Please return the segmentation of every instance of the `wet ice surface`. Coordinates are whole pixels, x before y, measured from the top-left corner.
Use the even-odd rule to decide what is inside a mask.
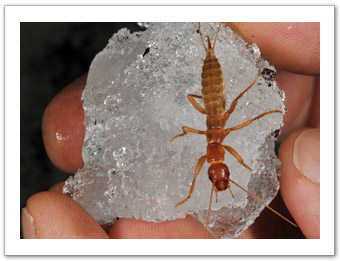
[[[202,64],[205,54],[197,29],[197,23],[149,23],[146,31],[130,34],[128,30],[123,29],[113,36],[104,50],[97,55],[91,65],[86,86],[82,98],[84,102],[86,132],[83,149],[84,168],[67,180],[64,189],[101,224],[114,222],[116,218],[132,217],[148,221],[159,222],[185,217],[188,212],[205,224],[211,188],[207,173],[208,163],[204,165],[198,178],[191,199],[179,207],[174,206],[187,196],[197,160],[206,153],[206,136],[191,133],[170,143],[172,137],[182,132],[181,127],[186,126],[202,130],[206,129],[204,115],[195,110],[186,97],[188,93],[201,95],[201,76]],[[260,52],[256,45],[246,46],[245,42],[228,28],[222,26],[216,44],[215,53],[223,69],[227,95],[227,109],[236,97],[252,83],[259,71],[264,76],[259,78],[255,85],[240,99],[236,108],[225,127],[235,126],[264,112],[276,109],[284,111],[284,94],[278,90],[275,80],[275,69],[260,57]],[[274,154],[274,137],[282,123],[283,114],[275,113],[264,117],[245,128],[232,132],[223,143],[232,146],[243,158],[245,163],[253,169],[252,173],[238,163],[236,159],[226,151],[225,162],[229,167],[232,179],[267,203],[273,199],[279,188],[277,177],[280,173],[281,164]],[[213,199],[209,228],[220,238],[231,238],[236,236],[253,223],[263,207],[234,185],[230,184],[236,199],[232,198],[228,190],[218,194],[218,203]],[[213,39],[218,24],[205,23],[200,26],[205,37],[208,33]]]

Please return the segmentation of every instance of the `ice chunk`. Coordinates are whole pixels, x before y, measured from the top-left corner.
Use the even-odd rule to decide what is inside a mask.
[[[130,34],[127,29],[123,29],[113,36],[104,50],[97,55],[91,65],[86,86],[82,96],[84,103],[86,132],[83,148],[84,167],[66,181],[64,192],[68,193],[92,215],[101,224],[114,222],[116,218],[132,217],[154,222],[160,222],[184,217],[189,212],[205,224],[211,186],[207,173],[208,164],[206,163],[197,179],[195,189],[190,200],[178,207],[174,206],[187,196],[193,176],[195,164],[199,158],[206,153],[206,139],[204,135],[189,134],[170,143],[171,138],[182,132],[181,127],[188,126],[205,131],[205,116],[194,109],[187,99],[187,94],[200,94],[202,62],[205,54],[197,29],[197,23],[143,23],[147,31]],[[232,127],[270,110],[284,110],[284,94],[279,90],[275,81],[275,69],[260,57],[260,51],[256,45],[249,46],[227,27],[222,26],[216,44],[215,53],[223,69],[226,87],[227,109],[236,97],[253,82],[258,72],[263,73],[254,86],[240,99],[236,108],[225,127]],[[258,120],[247,127],[231,133],[224,142],[235,149],[252,169],[252,173],[238,163],[236,159],[227,152],[225,162],[229,167],[232,179],[268,204],[273,199],[279,188],[277,177],[280,173],[280,162],[276,157],[274,151],[274,136],[281,127],[283,115],[278,113],[272,113]],[[234,200],[228,191],[220,192],[218,204],[213,200],[212,210],[209,227],[220,238],[231,238],[236,236],[253,223],[263,207],[244,192],[231,184],[232,191],[235,196]],[[205,23],[200,27],[204,36],[209,35],[213,40],[218,24]]]

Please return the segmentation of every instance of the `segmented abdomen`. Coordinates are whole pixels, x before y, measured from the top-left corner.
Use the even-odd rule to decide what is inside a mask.
[[[221,67],[215,55],[207,56],[204,61],[204,65],[202,71],[202,97],[205,109],[207,113],[207,116],[221,115],[224,114],[225,108],[225,88],[224,79]]]

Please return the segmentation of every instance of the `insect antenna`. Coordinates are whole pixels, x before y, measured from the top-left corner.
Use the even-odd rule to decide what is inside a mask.
[[[297,227],[297,225],[288,219],[286,218],[278,212],[273,209],[266,204],[257,197],[245,189],[237,183],[234,181],[230,179],[228,179],[229,181],[238,187],[249,195],[254,199],[270,210],[274,213],[282,218],[295,227]]]

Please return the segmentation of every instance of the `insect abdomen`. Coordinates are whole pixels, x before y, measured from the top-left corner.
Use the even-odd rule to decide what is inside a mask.
[[[222,142],[224,138],[223,130],[225,123],[224,112],[225,114],[225,87],[223,75],[222,70],[217,58],[213,55],[208,55],[204,61],[204,65],[202,71],[202,97],[207,117],[206,123],[207,127],[207,131],[206,132],[208,143],[215,142]]]
[[[207,116],[222,115],[225,111],[225,87],[223,75],[221,67],[215,55],[211,55],[206,57],[202,71],[202,97]]]

